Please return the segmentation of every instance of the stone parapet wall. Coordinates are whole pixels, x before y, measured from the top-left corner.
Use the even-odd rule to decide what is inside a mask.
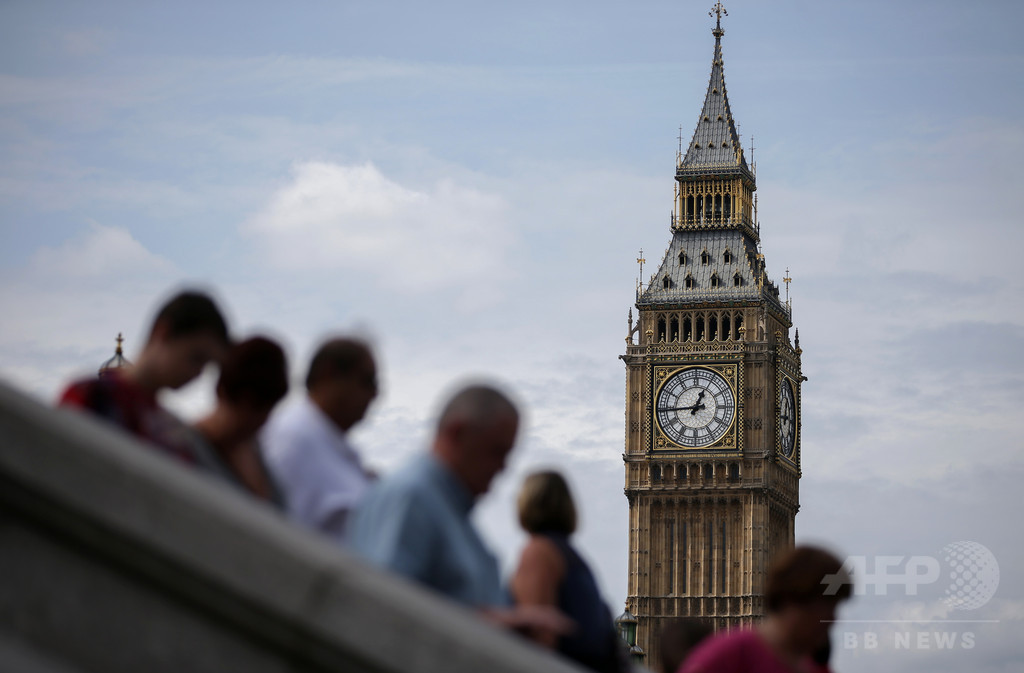
[[[0,383],[0,669],[33,673],[158,673],[344,671],[402,672],[520,671],[566,673],[579,669],[512,636],[485,625],[477,615],[407,582],[367,566],[320,538],[289,524],[274,511],[138,445],[132,439],[80,414],[50,408]]]

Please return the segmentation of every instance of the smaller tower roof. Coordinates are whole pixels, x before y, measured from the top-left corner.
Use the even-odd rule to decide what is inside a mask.
[[[758,251],[754,242],[739,230],[709,230],[697,232],[675,232],[658,269],[638,298],[636,306],[650,306],[662,304],[688,304],[712,302],[747,302],[766,301],[782,314],[789,315],[788,307],[780,300],[777,287],[759,270]]]
[[[623,613],[615,620],[617,624],[637,624],[638,622],[637,618],[628,610],[628,603],[627,606]]]
[[[100,367],[97,374],[101,377],[108,375],[113,371],[125,368],[131,366],[131,362],[124,357],[122,349],[123,338],[120,332],[116,339],[116,347],[114,356],[104,362]]]

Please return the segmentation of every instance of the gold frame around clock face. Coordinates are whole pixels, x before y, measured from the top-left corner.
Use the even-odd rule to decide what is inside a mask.
[[[778,402],[778,429],[777,433],[778,449],[780,454],[791,461],[795,460],[797,435],[797,418],[796,393],[792,382],[788,377],[782,376],[779,383]]]
[[[655,447],[659,449],[706,449],[722,443],[723,438],[729,446],[719,446],[715,448],[735,448],[735,442],[728,442],[738,414],[736,394],[733,383],[728,379],[735,375],[733,366],[725,368],[702,366],[688,366],[669,371],[663,370],[657,373],[660,382],[655,393],[654,417],[661,436],[656,439]]]

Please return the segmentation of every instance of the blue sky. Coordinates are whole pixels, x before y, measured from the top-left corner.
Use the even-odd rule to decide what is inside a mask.
[[[510,503],[525,471],[543,463],[568,471],[584,512],[579,544],[592,561],[615,612],[626,594],[626,502],[622,496],[623,342],[642,247],[652,272],[668,242],[676,136],[689,140],[703,99],[712,53],[710,2],[332,3],[7,3],[0,5],[0,309],[0,375],[35,395],[52,399],[65,380],[109,358],[117,332],[125,332],[128,356],[142,341],[153,303],[183,282],[215,288],[239,334],[266,331],[286,343],[297,381],[313,346],[327,333],[356,330],[375,339],[385,390],[356,437],[370,461],[386,472],[424,445],[434,403],[451,382],[469,373],[494,375],[516,391],[529,417],[517,458],[477,514],[508,569],[520,548]],[[729,96],[745,147],[754,142],[762,236],[769,274],[778,282],[790,268],[794,318],[804,352],[802,505],[797,538],[820,540],[849,555],[935,555],[948,543],[973,539],[993,551],[1003,574],[993,601],[970,614],[943,612],[937,596],[860,596],[845,613],[851,619],[985,619],[970,650],[851,648],[838,651],[837,670],[1003,671],[1024,656],[1016,635],[1024,616],[1020,534],[1007,529],[1024,466],[1017,414],[1024,387],[1018,198],[1024,135],[1022,100],[1024,6],[1010,2],[728,2],[723,47]],[[188,417],[209,403],[210,376],[168,401]],[[932,621],[913,629],[968,628]]]

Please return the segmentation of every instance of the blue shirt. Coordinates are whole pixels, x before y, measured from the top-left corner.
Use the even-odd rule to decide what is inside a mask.
[[[347,539],[350,548],[370,562],[423,584],[454,600],[472,607],[502,606],[508,603],[501,585],[497,560],[486,547],[472,525],[469,516],[474,503],[473,496],[451,471],[431,454],[417,457],[400,470],[377,483],[357,508],[349,524]]]

